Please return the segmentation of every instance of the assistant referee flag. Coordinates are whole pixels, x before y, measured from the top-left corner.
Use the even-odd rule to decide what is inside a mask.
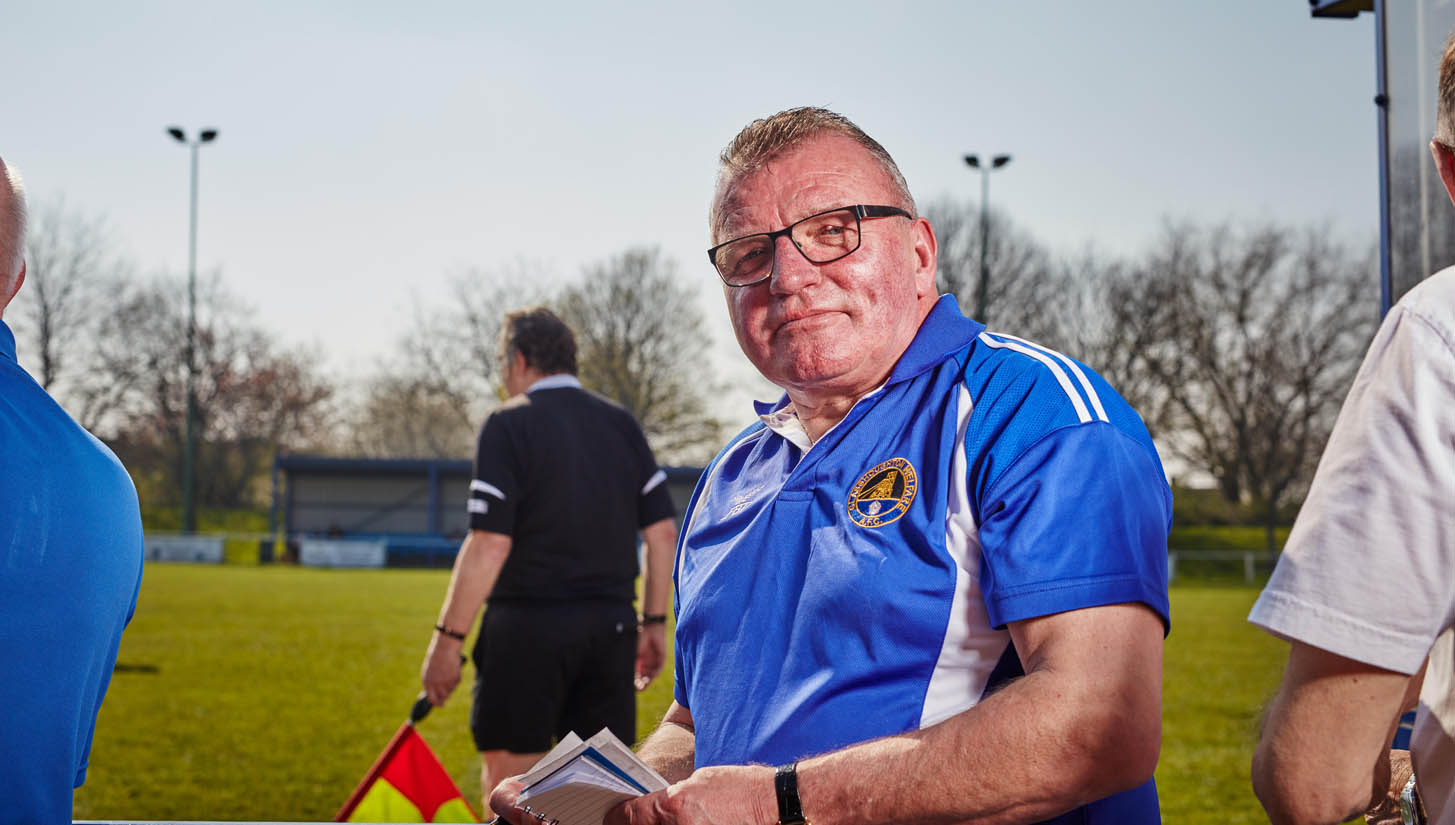
[[[369,771],[335,817],[336,822],[476,823],[480,821],[451,778],[414,727],[414,722],[424,714],[416,711],[411,720],[403,723]]]

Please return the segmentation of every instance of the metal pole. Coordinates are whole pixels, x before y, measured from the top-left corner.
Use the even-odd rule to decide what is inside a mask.
[[[988,163],[980,169],[982,177],[982,194],[980,215],[981,237],[979,256],[979,280],[977,294],[975,319],[988,324],[987,313],[989,278],[988,261],[987,257],[989,228],[988,209],[988,185],[990,169]]]
[[[1380,253],[1380,318],[1384,316],[1397,298],[1392,261],[1391,242],[1392,237],[1390,209],[1389,92],[1387,69],[1387,15],[1383,0],[1375,0],[1374,6],[1376,61],[1376,96],[1379,161]]]
[[[186,426],[183,462],[183,532],[190,535],[196,532],[195,485],[196,438],[197,413],[196,394],[196,252],[197,234],[198,174],[198,152],[201,142],[191,142],[190,146],[191,154],[191,187],[190,210],[188,289],[188,322],[186,352],[187,370],[186,391],[187,395]]]

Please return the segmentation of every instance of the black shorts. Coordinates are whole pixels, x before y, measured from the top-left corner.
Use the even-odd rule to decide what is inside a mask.
[[[473,653],[476,675],[470,725],[477,749],[529,753],[545,752],[570,730],[586,739],[606,726],[627,745],[635,741],[636,699],[634,680],[637,637],[635,608],[630,604],[594,602],[574,603],[510,603],[488,605]]]

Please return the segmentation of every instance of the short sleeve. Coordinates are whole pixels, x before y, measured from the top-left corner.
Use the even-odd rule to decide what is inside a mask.
[[[675,515],[675,508],[669,492],[666,473],[660,469],[656,469],[642,490],[639,509],[639,527],[644,527]]]
[[[1103,421],[1056,428],[1033,443],[991,482],[980,501],[981,589],[992,625],[1000,628],[1011,622],[1082,608],[1129,602],[1145,602],[1170,626],[1170,612],[1167,593],[1167,540],[1171,516],[1171,497],[1159,461],[1146,445]]]
[[[674,656],[674,676],[673,697],[677,704],[690,711],[690,703],[688,699],[689,689],[689,678],[686,669],[685,657],[679,656]],[[680,644],[680,639],[675,639],[674,647]],[[677,611],[674,606],[674,615]]]
[[[487,417],[479,437],[467,504],[470,528],[513,536],[519,485],[515,445],[505,422],[498,412]]]
[[[1455,352],[1450,329],[1401,305],[1391,312],[1374,339],[1338,417],[1307,496],[1274,573],[1249,615],[1249,621],[1276,635],[1297,640],[1357,661],[1404,673],[1416,672],[1440,632],[1455,621],[1455,482]]]
[[[675,515],[675,507],[671,498],[666,473],[658,466],[642,431],[635,421],[628,416],[631,433],[631,442],[638,461],[639,469],[638,476],[642,481],[638,498],[638,528],[645,527]]]

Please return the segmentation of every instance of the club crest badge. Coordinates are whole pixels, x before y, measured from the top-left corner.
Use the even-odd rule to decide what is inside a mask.
[[[851,490],[847,502],[847,512],[854,522],[863,528],[876,528],[897,520],[907,511],[916,494],[917,488],[917,478],[913,466],[904,458],[892,458],[878,465],[861,475]]]

